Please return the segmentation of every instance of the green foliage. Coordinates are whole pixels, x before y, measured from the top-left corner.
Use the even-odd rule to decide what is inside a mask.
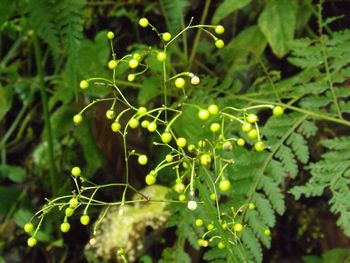
[[[322,160],[311,164],[307,167],[310,171],[311,177],[305,185],[301,186],[296,186],[289,191],[294,195],[296,199],[299,199],[301,195],[305,195],[306,197],[315,196],[321,196],[325,190],[329,190],[331,197],[329,201],[330,206],[333,213],[339,216],[337,223],[344,231],[346,235],[350,236],[350,221],[349,204],[347,201],[350,197],[348,186],[350,182],[350,156],[348,150],[350,146],[350,137],[341,137],[333,139],[322,140],[321,143],[328,151],[322,155]]]
[[[184,24],[184,15],[185,11],[189,4],[190,3],[186,0],[160,0],[159,2],[168,28],[171,34],[175,34],[180,31]]]
[[[235,11],[240,9],[248,5],[251,1],[252,0],[245,0],[241,1],[233,0],[224,0],[217,8],[213,16],[212,21],[213,24],[218,24],[221,20],[225,18],[229,15]]]

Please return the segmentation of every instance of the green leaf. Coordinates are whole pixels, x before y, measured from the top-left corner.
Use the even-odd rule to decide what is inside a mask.
[[[243,243],[248,249],[249,251],[253,256],[255,260],[254,262],[262,262],[263,255],[261,246],[258,240],[255,236],[252,230],[248,227],[246,227],[242,233],[241,240],[242,238]]]
[[[296,0],[269,0],[265,8],[258,18],[258,24],[261,30],[265,36],[272,49],[273,53],[279,57],[283,57],[288,51],[288,43],[293,39],[296,26],[296,18],[297,4]]]
[[[215,12],[212,19],[212,24],[218,24],[220,20],[224,19],[226,17],[235,11],[240,9],[244,7],[250,3],[252,1],[250,0],[224,0],[218,7],[215,11]]]
[[[25,169],[19,166],[5,165],[0,165],[0,178],[8,178],[13,181],[19,183],[24,181],[25,177]]]
[[[187,0],[159,0],[162,10],[164,16],[167,24],[167,26],[171,34],[175,35],[176,34],[181,30],[184,18],[185,10],[187,7],[189,3]]]
[[[96,141],[92,133],[91,127],[91,123],[89,121],[85,121],[79,125],[76,129],[76,131],[75,136],[81,145],[83,152],[87,165],[86,171],[85,172],[85,176],[89,178],[90,177],[102,166],[103,162],[103,158],[101,153],[98,147],[97,146]]]
[[[0,206],[0,214],[5,215],[8,213],[11,208],[16,202],[21,192],[16,188],[15,187],[7,186],[0,186],[0,201],[1,199]]]
[[[140,90],[138,94],[138,100],[140,105],[144,105],[150,100],[155,97],[159,95],[159,91],[161,90],[161,82],[160,82],[158,77],[154,76],[152,76],[150,77],[145,79]]]
[[[13,95],[14,94],[13,89],[12,89],[8,87],[0,87],[0,120],[2,120],[2,119],[10,109],[11,108]]]
[[[13,218],[18,227],[22,227],[28,222],[29,222],[33,215],[33,212],[26,209],[19,209],[14,213]]]

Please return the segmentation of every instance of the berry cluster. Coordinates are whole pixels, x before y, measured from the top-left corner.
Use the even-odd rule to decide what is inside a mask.
[[[145,18],[140,18],[139,25],[144,28],[151,27],[158,35],[163,45],[163,50],[159,51],[148,50],[142,53],[129,53],[118,60],[113,48],[114,32],[107,32],[107,39],[111,42],[112,52],[112,58],[106,66],[112,71],[112,79],[92,78],[80,81],[80,88],[84,90],[94,87],[96,79],[100,85],[102,80],[107,86],[113,87],[114,97],[94,100],[73,117],[74,124],[79,125],[83,120],[83,114],[91,107],[97,103],[106,102],[111,104],[105,115],[110,124],[111,130],[123,138],[126,172],[126,182],[103,185],[97,185],[84,178],[79,167],[72,167],[71,175],[76,187],[72,195],[59,197],[51,201],[41,210],[37,214],[40,220],[35,231],[28,240],[28,246],[34,246],[37,242],[35,237],[45,215],[54,207],[64,210],[64,217],[60,229],[64,234],[70,230],[69,219],[79,207],[84,208],[80,219],[81,225],[88,225],[90,221],[87,209],[93,205],[117,205],[122,206],[130,201],[126,200],[127,191],[139,192],[129,182],[129,176],[128,171],[130,158],[137,158],[138,163],[144,167],[148,164],[149,158],[146,154],[127,150],[127,135],[129,129],[144,129],[147,134],[152,132],[155,146],[165,147],[168,151],[163,160],[153,167],[145,177],[145,184],[152,185],[156,183],[161,170],[165,168],[172,168],[174,172],[174,182],[173,189],[178,195],[178,200],[168,201],[184,204],[191,211],[201,208],[204,201],[199,199],[197,184],[204,184],[211,190],[210,198],[220,212],[220,197],[226,194],[234,186],[226,172],[227,167],[235,164],[235,160],[226,158],[226,153],[232,151],[236,148],[251,144],[253,149],[258,152],[264,151],[267,147],[262,138],[259,128],[257,110],[267,108],[272,110],[274,116],[279,116],[283,114],[282,106],[264,105],[258,105],[241,109],[233,107],[220,107],[216,104],[200,105],[191,104],[186,99],[179,104],[167,105],[166,97],[163,106],[150,109],[143,106],[137,106],[132,105],[116,84],[115,73],[120,63],[127,63],[131,71],[126,77],[127,81],[133,82],[148,70],[147,57],[155,54],[157,60],[164,65],[164,94],[169,89],[180,90],[184,92],[188,88],[200,86],[201,82],[200,77],[191,72],[182,72],[169,77],[166,71],[166,63],[168,63],[167,47],[182,34],[189,29],[200,28],[212,37],[217,48],[221,48],[225,45],[223,41],[208,30],[212,28],[217,35],[224,33],[224,27],[220,25],[215,26],[205,25],[188,26],[174,37],[169,32],[159,33],[155,27]],[[177,133],[173,126],[187,108],[196,109],[198,120],[204,129],[210,131],[211,137],[204,137],[198,141]],[[233,238],[232,243],[237,244],[238,233],[244,230],[244,220],[238,216],[243,209],[254,210],[256,206],[252,203],[240,207],[237,211],[233,209],[230,213],[218,214],[221,224],[221,228],[230,232]],[[196,227],[203,227],[206,223],[206,231],[199,240],[198,245],[205,247],[213,240],[221,239],[217,232],[218,226],[210,220],[204,218],[195,220]],[[96,192],[107,187],[117,187],[122,188],[123,193],[121,201],[111,203],[103,202],[94,198]],[[32,233],[34,227],[32,223],[27,223],[24,228],[27,233]],[[122,123],[122,117],[127,113],[131,113],[131,117],[126,123]],[[125,109],[117,113],[116,108],[117,103],[123,104]],[[123,258],[126,252],[122,249],[119,249],[117,255]],[[218,240],[217,247],[224,248],[225,244],[222,240]],[[229,133],[234,128],[240,136]],[[264,229],[265,235],[270,235],[270,230]],[[147,196],[143,196],[145,201],[150,201]]]

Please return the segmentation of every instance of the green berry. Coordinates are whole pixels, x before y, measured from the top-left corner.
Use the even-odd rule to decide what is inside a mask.
[[[206,144],[205,140],[201,140],[199,141],[198,142],[198,146],[202,148],[203,148],[207,145]]]
[[[182,195],[179,195],[179,201],[185,201],[186,200],[186,196],[184,194],[180,194]]]
[[[145,181],[147,185],[151,185],[155,184],[156,180],[156,177],[154,175],[150,174],[149,174],[145,177]]]
[[[172,139],[172,137],[171,133],[167,132],[165,132],[161,135],[161,139],[164,144],[168,144]]]
[[[185,82],[184,78],[180,77],[176,78],[175,82],[175,86],[178,88],[183,88],[185,86]]]
[[[142,116],[143,115],[147,113],[148,111],[146,107],[139,107],[137,111],[138,114]]]
[[[136,76],[134,75],[136,74],[129,74],[127,78],[129,82],[133,82],[134,81]]]
[[[265,142],[259,141],[255,143],[254,146],[255,150],[258,152],[264,151],[266,147],[264,143]]]
[[[27,233],[29,233],[33,231],[34,227],[35,226],[31,223],[29,222],[25,224],[24,227],[24,231]]]
[[[154,132],[157,128],[157,126],[155,122],[152,122],[151,124],[150,122],[147,128],[149,132]]]
[[[198,113],[198,115],[199,119],[203,120],[207,120],[208,119],[210,114],[209,115],[209,111],[205,109],[201,109]]]
[[[115,60],[112,60],[108,62],[108,68],[113,70],[114,69],[116,68],[118,64]]]
[[[34,237],[30,237],[29,239],[28,237],[27,244],[29,247],[34,247],[37,243],[37,239]]]
[[[221,25],[219,25],[215,27],[215,33],[218,34],[223,34],[225,30],[223,26]]]
[[[253,139],[257,138],[258,133],[256,129],[252,129],[252,130],[248,132],[247,136],[249,137],[247,138]]]
[[[71,208],[76,208],[78,206],[79,202],[77,198],[72,198],[69,200],[69,204]]]
[[[80,176],[81,175],[81,171],[80,167],[76,166],[77,167],[73,167],[71,170],[71,174],[76,177]]]
[[[219,123],[212,123],[210,126],[210,128],[211,132],[215,133],[215,132],[219,131],[221,127]]]
[[[111,40],[113,39],[115,35],[114,34],[112,31],[109,31],[107,34],[107,38]]]
[[[80,221],[82,225],[88,225],[90,221],[90,217],[87,215],[83,215],[80,217]]]
[[[228,191],[230,189],[231,185],[230,181],[229,180],[225,178],[226,179],[222,179],[219,184],[219,186],[220,190],[224,192],[224,191]]]
[[[119,248],[117,252],[117,256],[121,257],[121,256],[125,255],[125,250],[123,248]]]
[[[112,109],[108,110],[107,109],[105,116],[106,114],[107,119],[111,119],[110,120],[114,118],[115,117],[115,113],[114,110],[110,110]]]
[[[65,216],[68,217],[72,216],[75,210],[73,208],[69,207],[68,206],[65,210]]]
[[[219,49],[223,48],[224,46],[224,41],[221,39],[217,39],[215,42],[215,46]]]
[[[187,148],[190,153],[194,152],[196,148],[197,147],[193,144],[190,144],[190,146],[189,144]]]
[[[201,164],[205,166],[211,163],[211,156],[208,154],[203,154],[200,156],[200,160]]]
[[[209,231],[214,229],[214,225],[212,224],[208,224],[207,227],[208,232]]]
[[[214,201],[218,200],[217,199],[217,195],[215,193],[211,193],[213,194],[210,194],[210,199]]]
[[[185,186],[182,182],[179,182],[175,184],[174,189],[176,192],[181,193],[185,190],[186,187]]]
[[[249,203],[248,207],[250,210],[254,210],[255,208],[255,204],[253,203]]]
[[[147,18],[142,18],[139,20],[139,24],[140,26],[145,28],[146,27],[149,25],[149,22]]]
[[[283,115],[284,113],[284,109],[280,106],[275,106],[273,109],[273,115],[277,117]]]
[[[144,120],[141,122],[141,126],[144,128],[148,128],[149,124],[150,124],[148,120]]]
[[[166,57],[166,53],[162,52],[159,52],[157,55],[157,60],[161,62],[164,62],[165,61],[167,56]]]
[[[77,114],[73,116],[73,121],[75,125],[77,125],[81,123],[83,119],[82,115],[78,114]]]
[[[270,228],[269,230],[268,228],[264,230],[264,235],[268,236],[272,235],[271,234]]]
[[[258,116],[255,114],[248,114],[248,117],[247,115],[246,119],[248,122],[253,124],[254,123],[258,121]]]
[[[202,247],[207,247],[208,245],[208,241],[203,239],[199,239],[198,241],[198,245]]]
[[[243,229],[243,225],[239,223],[235,223],[237,224],[234,224],[233,229],[235,232],[241,232]]]
[[[113,132],[118,132],[121,128],[121,124],[118,122],[114,122],[111,124],[111,128]]]
[[[88,88],[89,84],[86,80],[82,80],[80,83],[80,88],[83,89],[84,89]]]
[[[237,141],[237,145],[242,147],[243,146],[245,145],[245,140],[243,138],[239,138]]]
[[[217,105],[213,104],[212,104],[208,106],[208,110],[210,114],[215,115],[217,115],[219,111],[219,109]]]
[[[219,242],[217,246],[219,249],[224,249],[225,248],[225,244],[223,242]]]
[[[138,159],[138,163],[141,165],[146,165],[148,161],[148,157],[147,156],[143,154],[144,155],[139,155]]]
[[[204,223],[202,219],[196,219],[195,224],[197,227],[203,226]]]
[[[129,62],[129,67],[134,69],[135,68],[137,67],[139,63],[138,60],[135,59],[131,59]]]
[[[137,61],[141,60],[141,55],[138,53],[134,53],[132,57],[134,59],[139,60]]]
[[[169,154],[167,154],[165,158],[166,161],[168,162],[172,162],[173,160],[173,155]]]
[[[172,37],[170,33],[168,32],[166,32],[162,34],[162,39],[166,42],[170,41],[171,37]]]
[[[242,131],[248,133],[250,130],[251,132],[252,126],[250,123],[244,123],[241,128],[242,128]]]
[[[67,233],[70,229],[70,224],[68,222],[64,222],[60,225],[60,229],[63,233]]]
[[[187,140],[185,138],[181,137],[177,139],[176,142],[176,143],[179,148],[184,148],[186,146],[187,142]]]
[[[139,121],[137,119],[133,118],[132,117],[129,121],[129,126],[132,128],[137,128],[139,125]]]

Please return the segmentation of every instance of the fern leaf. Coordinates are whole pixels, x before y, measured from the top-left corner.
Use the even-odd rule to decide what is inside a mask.
[[[289,191],[294,195],[296,199],[299,199],[301,195],[310,196],[321,196],[326,188],[329,188],[332,195],[329,201],[331,207],[331,211],[335,214],[340,214],[337,223],[344,231],[346,235],[350,236],[350,206],[349,202],[350,194],[349,190],[350,180],[350,155],[349,151],[350,141],[350,137],[342,137],[329,140],[324,140],[320,143],[330,150],[321,156],[323,158],[319,162],[313,163],[308,167],[310,169],[311,177],[305,185],[301,186],[296,186]]]
[[[160,0],[160,4],[162,8],[163,14],[166,20],[167,25],[169,30],[171,34],[175,35],[176,34],[181,30],[185,12],[185,10],[189,4],[187,0]]]
[[[262,262],[263,257],[262,253],[262,249],[260,244],[258,240],[255,236],[252,230],[248,227],[246,227],[242,233],[241,240],[242,238],[243,243],[248,249],[254,258],[254,262]]]
[[[305,140],[304,137],[297,133],[292,133],[287,140],[287,144],[291,147],[295,155],[298,159],[300,162],[305,164],[308,162],[309,158],[309,151]]]
[[[266,199],[264,195],[259,193],[255,193],[253,197],[253,201],[256,205],[256,208],[259,213],[261,216],[262,222],[269,226],[270,227],[274,226],[276,221],[275,215],[272,207],[268,199]]]
[[[277,151],[275,155],[275,157],[279,159],[283,164],[285,170],[288,174],[290,177],[295,178],[298,172],[298,167],[296,163],[295,157],[291,149],[288,147],[284,145],[281,145],[279,149]]]
[[[284,195],[282,194],[280,189],[277,183],[274,182],[270,177],[264,176],[263,176],[260,181],[260,185],[257,189],[263,189],[269,200],[272,205],[273,209],[280,215],[284,214],[285,208]]]

